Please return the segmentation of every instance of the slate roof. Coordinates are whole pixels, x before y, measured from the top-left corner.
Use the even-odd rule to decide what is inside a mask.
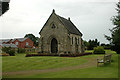
[[[62,22],[70,33],[78,35],[81,35],[82,37],[82,34],[77,28],[71,21],[72,20],[68,20],[58,15],[57,14],[58,17]]]
[[[1,43],[5,42],[6,43],[10,41],[12,39],[1,39],[0,42]]]
[[[16,48],[18,47],[14,44],[0,44],[2,47],[9,47]]]
[[[72,20],[68,20],[56,14],[54,8],[52,13],[42,28],[39,33],[40,34],[42,30],[52,15],[53,14],[55,14],[58,18],[63,24],[70,33],[82,36],[82,34],[77,28],[71,21]]]
[[[0,41],[1,42],[8,42],[12,39],[3,39],[1,40]]]
[[[16,38],[11,41],[14,42],[15,40],[19,40],[21,42],[25,41],[27,38]]]

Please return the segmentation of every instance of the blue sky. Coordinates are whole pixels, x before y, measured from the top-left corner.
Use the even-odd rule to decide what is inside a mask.
[[[40,37],[39,32],[40,30],[43,26],[52,12],[53,9],[55,9],[56,14],[66,18],[70,17],[72,22],[76,25],[76,26],[83,34],[83,39],[88,41],[89,39],[93,39],[97,38],[101,43],[108,43],[108,41],[104,38],[104,34],[109,35],[110,35],[109,29],[113,28],[114,27],[112,24],[111,20],[112,16],[118,15],[116,13],[115,7],[116,9],[116,4],[118,0],[10,0],[10,10],[0,17],[0,39],[1,39],[20,38],[25,36],[25,34],[27,34],[31,33],[38,37]]]

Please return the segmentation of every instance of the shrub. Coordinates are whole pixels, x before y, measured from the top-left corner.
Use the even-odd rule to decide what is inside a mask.
[[[76,54],[71,54],[73,53],[67,54],[62,53],[60,54],[56,54],[44,53],[40,53],[36,54],[26,54],[25,58],[26,57],[39,56],[54,56],[67,57],[74,57],[87,55],[91,55],[93,53],[88,53]]]
[[[15,50],[10,50],[9,53],[10,56],[15,56]]]
[[[25,49],[21,48],[18,48],[17,52],[20,53],[25,53]]]
[[[3,51],[7,53],[9,53],[10,56],[15,56],[15,50],[11,50],[13,49],[10,47],[3,47],[2,50]]]
[[[11,49],[11,47],[2,47],[2,51],[6,53],[10,53],[9,52]]]
[[[105,51],[103,47],[101,46],[96,46],[98,47],[94,47],[94,49],[93,53],[96,54],[105,54]]]

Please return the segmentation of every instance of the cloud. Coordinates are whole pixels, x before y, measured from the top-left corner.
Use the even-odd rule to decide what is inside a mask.
[[[10,10],[4,14],[1,18],[0,24],[2,25],[2,37],[0,37],[1,38],[8,38],[23,37],[26,35],[24,34],[32,33],[36,36],[40,37],[39,36],[41,35],[38,34],[40,30],[43,26],[52,12],[52,9],[56,9],[55,10],[57,14],[66,18],[71,17],[72,22],[74,23],[83,34],[84,36],[82,37],[86,40],[97,38],[102,42],[107,42],[105,39],[103,34],[107,34],[109,35],[110,33],[108,29],[113,27],[111,26],[113,26],[110,20],[111,17],[116,14],[115,7],[117,0],[11,0],[10,3]]]

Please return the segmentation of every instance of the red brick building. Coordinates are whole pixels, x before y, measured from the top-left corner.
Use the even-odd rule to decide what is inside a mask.
[[[28,38],[18,38],[11,40],[11,42],[10,43],[14,44],[19,48],[33,48],[33,44],[34,44],[32,40]]]
[[[9,39],[1,40],[1,43],[4,44],[14,44],[19,48],[33,48],[34,46],[33,47],[34,44],[32,40],[28,38],[17,38],[15,39]]]

